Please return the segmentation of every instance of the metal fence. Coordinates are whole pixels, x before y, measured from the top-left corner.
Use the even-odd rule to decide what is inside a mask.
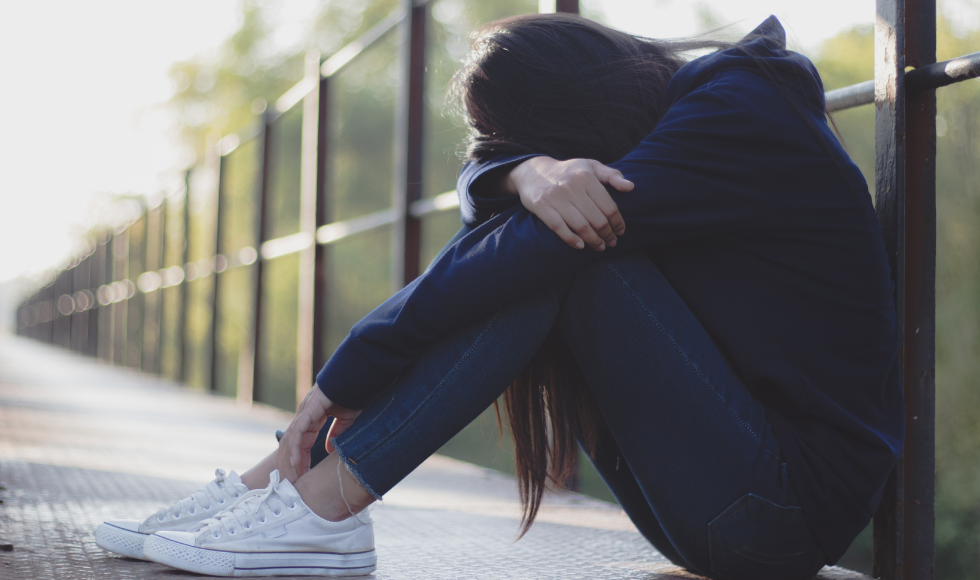
[[[94,239],[88,253],[75,259],[19,309],[19,333],[117,364],[187,381],[194,365],[208,388],[235,393],[239,399],[291,406],[307,392],[316,371],[340,339],[330,337],[331,328],[348,329],[341,305],[330,303],[340,264],[370,259],[372,244],[355,246],[343,256],[329,250],[371,232],[384,232],[389,241],[388,290],[397,290],[421,273],[424,217],[453,211],[458,205],[455,192],[422,198],[422,168],[427,2],[404,0],[401,6],[359,38],[323,61],[317,53],[307,54],[305,77],[266,111],[252,131],[223,138],[213,148],[205,168],[218,176],[212,228],[192,228],[191,173],[187,175],[185,194],[143,212],[132,224]],[[889,579],[924,579],[934,577],[934,420],[936,88],[980,75],[980,52],[936,64],[936,8],[934,0],[878,0],[875,24],[875,80],[827,93],[829,112],[871,103],[876,106],[876,204],[896,283],[902,371],[907,410],[907,437],[903,457],[890,477],[874,525],[874,576]],[[338,221],[330,221],[330,194],[326,167],[332,111],[329,84],[354,60],[389,34],[398,33],[398,61],[404,79],[398,90],[393,145],[395,180],[387,207]],[[263,368],[282,345],[262,342],[274,320],[267,315],[271,302],[285,295],[291,296],[286,309],[295,347],[289,393],[273,393]],[[247,234],[227,235],[226,225],[231,218],[251,224]],[[284,200],[283,175],[289,162],[298,181]],[[557,11],[578,12],[578,0],[557,0]],[[295,216],[292,230],[278,218],[291,211]],[[276,136],[298,131],[290,145]],[[430,242],[438,246],[449,236],[441,233]],[[234,347],[221,348],[226,334]],[[207,328],[190,328],[207,319]],[[220,388],[231,376],[235,384]]]

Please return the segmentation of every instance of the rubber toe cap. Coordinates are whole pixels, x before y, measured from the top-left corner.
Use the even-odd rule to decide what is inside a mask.
[[[139,532],[139,528],[141,523],[139,520],[121,519],[105,520],[105,524],[133,532]]]
[[[194,546],[196,535],[189,532],[175,531],[159,531],[153,535],[155,535],[172,541],[191,546]]]

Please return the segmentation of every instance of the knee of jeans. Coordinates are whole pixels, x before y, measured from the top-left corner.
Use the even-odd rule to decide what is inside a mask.
[[[567,284],[563,302],[571,298],[588,298],[598,293],[607,292],[609,282],[620,284],[626,283],[623,273],[634,271],[650,271],[659,273],[651,260],[645,253],[637,251],[608,258],[599,259],[581,268]]]

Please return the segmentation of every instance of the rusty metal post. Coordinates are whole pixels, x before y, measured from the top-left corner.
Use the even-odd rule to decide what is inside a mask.
[[[98,303],[98,289],[104,283],[106,240],[109,232],[98,232],[94,245],[94,251],[91,257],[90,279],[89,288],[92,294],[93,305],[88,312],[88,349],[86,354],[93,357],[99,357],[99,351],[101,325],[100,321],[104,308]]]
[[[579,14],[580,10],[579,4],[579,0],[556,0],[556,12],[563,13]],[[581,468],[579,463],[580,455],[576,453],[574,470],[573,474],[568,483],[569,489],[577,491],[580,489],[581,481]]]
[[[308,239],[308,245],[299,252],[297,360],[295,395],[296,406],[303,400],[313,383],[314,303],[315,282],[317,206],[319,125],[320,71],[320,55],[318,51],[311,51],[306,54],[305,65],[305,76],[312,81],[312,88],[303,99],[303,114],[301,138],[300,199],[300,233]]]
[[[128,311],[127,316],[128,323],[126,349],[126,365],[137,370],[141,370],[144,345],[144,334],[145,296],[134,284],[147,269],[147,246],[149,222],[149,212],[144,199],[140,197],[141,217],[129,227],[130,242],[129,253],[129,267],[128,284],[130,297],[125,302]],[[133,240],[133,228],[136,224],[140,224],[137,238]],[[133,253],[134,245],[137,251]]]
[[[155,374],[159,372],[159,363],[161,328],[161,311],[164,291],[155,283],[156,288],[148,287],[143,297],[142,352],[140,364],[141,371]],[[165,209],[166,197],[159,205],[148,210],[146,214],[144,237],[145,243],[142,249],[144,272],[158,275],[163,266],[162,250],[164,242],[163,230],[166,213]]]
[[[125,366],[126,360],[127,330],[128,311],[126,298],[119,299],[117,295],[112,305],[113,319],[113,331],[112,364],[118,366]],[[117,231],[113,239],[113,280],[117,282],[123,282],[128,279],[129,265],[128,255],[130,248],[130,227]],[[117,291],[123,291],[123,285],[114,285]]]
[[[315,244],[313,328],[313,366],[312,371],[314,376],[329,355],[326,351],[328,331],[328,317],[329,248],[324,245]],[[316,211],[316,229],[330,222],[330,211],[328,182],[329,144],[329,76],[319,81],[319,95],[317,163]]]
[[[88,334],[88,304],[87,297],[83,291],[90,287],[90,271],[92,259],[92,255],[88,255],[80,259],[72,272],[72,295],[74,306],[74,311],[72,315],[70,346],[71,350],[81,353],[85,353]]]
[[[396,107],[395,154],[395,173],[393,197],[393,205],[397,218],[393,225],[392,240],[392,290],[397,291],[419,276],[420,244],[420,220],[409,212],[410,205],[421,198],[423,149],[425,42],[426,4],[414,5],[413,0],[404,0],[408,15],[399,26],[401,35],[402,81]]]
[[[904,450],[905,499],[904,568],[906,578],[928,580],[934,578],[935,482],[935,293],[936,247],[936,98],[934,89],[908,94],[906,101],[905,250],[903,379],[906,407],[906,438]],[[905,65],[919,68],[936,62],[936,0],[905,0],[906,23],[905,44]]]
[[[905,223],[905,130],[904,47],[905,21],[904,0],[877,0],[875,32],[876,182],[876,208],[896,289],[897,327],[899,335],[899,361],[903,360],[904,311],[905,287],[904,283]],[[900,460],[888,479],[873,526],[873,576],[887,580],[903,580],[904,512],[904,463]]]
[[[99,332],[98,357],[107,362],[112,362],[114,341],[113,342],[114,324],[113,320],[114,308],[112,304],[103,304],[100,300],[99,313]],[[113,232],[108,231],[102,249],[102,266],[100,284],[100,288],[109,284],[113,281],[113,277],[115,237]],[[97,300],[104,297],[100,291],[97,295]]]
[[[186,169],[184,176],[184,191],[183,210],[182,243],[180,265],[185,271],[185,277],[179,286],[179,313],[175,330],[176,343],[175,347],[178,359],[176,366],[177,371],[175,380],[179,382],[185,381],[188,373],[187,363],[188,359],[188,342],[186,338],[186,331],[190,314],[188,306],[189,282],[186,278],[187,266],[190,254],[191,195],[190,184],[192,169]]]
[[[562,12],[567,13],[578,14],[580,10],[579,9],[579,0],[556,0],[556,12]]]
[[[216,145],[216,154],[217,158],[215,162],[217,174],[217,184],[215,200],[214,219],[213,254],[211,262],[212,278],[211,292],[209,297],[211,313],[210,338],[209,377],[208,389],[212,391],[217,390],[219,369],[218,358],[219,348],[221,272],[225,269],[226,262],[222,252],[224,251],[222,214],[224,205],[226,164],[221,149],[221,141]]]
[[[40,304],[41,309],[46,319],[41,326],[40,339],[44,342],[52,345],[54,341],[53,326],[53,317],[56,312],[53,301],[54,293],[54,283],[52,281],[43,288],[40,294],[42,304]]]
[[[66,349],[70,348],[72,315],[73,307],[71,298],[72,290],[72,273],[74,268],[72,267],[60,271],[57,276],[55,286],[55,306],[57,313],[55,320],[55,344]]]
[[[267,108],[262,114],[258,135],[255,137],[257,145],[257,166],[253,197],[256,210],[253,227],[257,258],[252,271],[251,283],[253,302],[250,312],[250,318],[247,322],[247,339],[243,342],[242,361],[237,390],[237,400],[248,403],[261,399],[261,386],[259,382],[261,357],[259,352],[261,331],[264,261],[261,257],[261,247],[267,236],[268,222],[266,201],[269,183],[270,151],[271,132],[270,128],[272,116]],[[246,369],[248,361],[252,364]]]
[[[889,479],[874,523],[874,576],[890,580],[924,580],[934,578],[934,495],[935,471],[934,422],[935,290],[935,95],[932,89],[906,99],[905,65],[924,66],[935,62],[935,0],[878,0],[875,36],[876,174],[876,205],[895,282],[900,364],[906,407],[906,442],[902,457]]]

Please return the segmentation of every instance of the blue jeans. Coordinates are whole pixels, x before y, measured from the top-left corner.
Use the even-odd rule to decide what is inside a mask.
[[[824,556],[809,531],[762,405],[753,398],[715,344],[652,262],[641,253],[596,262],[554,288],[501,311],[435,344],[402,376],[366,408],[353,425],[333,442],[354,476],[376,497],[383,495],[495,401],[529,361],[551,328],[556,325],[573,353],[612,437],[598,447],[592,462],[641,533],[667,558],[679,565],[708,576],[730,580],[811,579],[824,563]]]

